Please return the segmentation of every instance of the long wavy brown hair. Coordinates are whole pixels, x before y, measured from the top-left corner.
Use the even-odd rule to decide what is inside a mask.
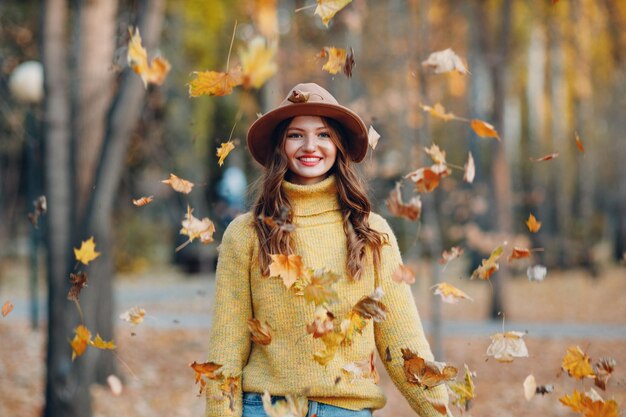
[[[388,236],[371,228],[368,221],[371,208],[364,183],[346,152],[346,137],[340,124],[332,119],[322,117],[323,122],[329,129],[331,138],[337,147],[337,155],[335,163],[328,174],[335,174],[340,207],[343,217],[343,228],[347,238],[347,255],[346,267],[352,279],[359,280],[363,274],[367,247],[371,247],[375,268],[379,266],[382,246],[388,243]],[[293,118],[281,122],[275,130],[272,144],[274,151],[265,164],[266,168],[257,185],[258,189],[257,197],[252,209],[255,216],[255,227],[259,243],[259,260],[262,274],[269,275],[270,254],[293,254],[295,250],[289,228],[277,226],[276,222],[268,222],[267,219],[280,219],[280,223],[291,223],[293,219],[291,203],[281,187],[282,182],[288,174],[288,161],[284,149],[287,128]]]

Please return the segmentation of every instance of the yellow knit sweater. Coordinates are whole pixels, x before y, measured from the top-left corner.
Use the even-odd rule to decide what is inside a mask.
[[[234,413],[229,408],[229,401],[223,397],[217,381],[208,381],[206,417],[242,416],[242,392],[269,392],[273,395],[301,394],[307,390],[309,399],[353,410],[383,407],[386,400],[383,392],[372,378],[351,378],[341,369],[345,364],[366,359],[376,348],[382,359],[388,347],[392,361],[383,361],[391,377],[412,407],[421,416],[441,416],[430,403],[447,404],[447,392],[443,385],[426,391],[406,381],[400,348],[408,348],[429,360],[433,359],[409,285],[392,282],[391,275],[402,262],[396,239],[386,221],[374,212],[369,217],[370,227],[389,236],[389,244],[383,248],[380,271],[374,271],[371,251],[367,253],[367,267],[360,281],[349,280],[346,265],[347,250],[334,176],[312,185],[300,185],[284,182],[282,186],[293,206],[295,230],[292,235],[295,240],[295,253],[301,255],[305,267],[329,269],[342,277],[333,285],[341,301],[330,308],[336,318],[343,319],[360,298],[371,294],[379,285],[384,290],[382,301],[388,308],[386,319],[378,324],[370,320],[361,334],[357,334],[351,346],[340,346],[334,357],[325,367],[313,360],[313,354],[323,349],[323,342],[306,332],[306,325],[313,321],[315,306],[285,287],[281,279],[261,275],[258,261],[258,240],[253,227],[253,216],[250,212],[238,217],[226,228],[220,248],[216,277],[215,306],[208,360],[220,364],[223,375],[241,377],[235,394]],[[251,317],[270,324],[273,339],[268,346],[252,343],[247,323]]]

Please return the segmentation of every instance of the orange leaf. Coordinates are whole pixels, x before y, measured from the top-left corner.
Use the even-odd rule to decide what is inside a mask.
[[[182,223],[182,227],[179,234],[188,235],[190,243],[196,238],[200,239],[201,243],[206,244],[213,242],[213,234],[215,231],[215,227],[212,221],[206,217],[201,220],[192,215],[193,210],[188,206],[186,215]]]
[[[258,319],[248,319],[247,325],[251,333],[251,338],[253,342],[262,345],[269,345],[272,340],[271,329],[266,320],[265,323],[261,323]]]
[[[471,153],[468,153],[468,158],[467,162],[464,166],[464,175],[463,180],[468,183],[472,183],[474,179],[475,175],[475,167],[474,160]]]
[[[119,318],[125,321],[134,325],[137,325],[143,322],[146,311],[142,308],[136,306],[129,309],[120,315]]]
[[[324,25],[327,27],[329,22],[334,16],[338,12],[351,2],[353,0],[317,0],[317,6],[314,14],[320,16]]]
[[[195,361],[188,365],[199,375],[207,377],[208,379],[217,380],[221,374],[216,374],[215,370],[216,371],[220,369],[222,365],[211,362],[198,363]]]
[[[434,52],[429,55],[428,59],[422,62],[422,66],[429,67],[433,69],[436,74],[447,73],[447,72],[456,71],[461,74],[464,75],[469,72],[458,55],[450,48],[440,51]]]
[[[400,183],[396,183],[395,189],[391,191],[386,203],[387,208],[392,215],[405,218],[413,221],[419,219],[421,213],[422,205],[420,196],[415,196],[406,204],[403,203],[400,189]]]
[[[449,250],[445,250],[442,254],[442,256],[438,261],[439,264],[446,264],[457,258],[461,256],[464,252],[463,248],[457,246],[453,246]]]
[[[72,350],[72,362],[77,357],[82,355],[91,341],[91,334],[89,330],[83,325],[78,325],[74,330],[75,336],[70,343]]]
[[[404,360],[403,369],[408,383],[416,384],[426,389],[430,389],[456,377],[458,370],[454,367],[441,362],[429,361],[419,356],[407,348],[401,348],[402,355]]]
[[[76,274],[70,273],[70,282],[72,286],[68,292],[67,299],[77,301],[80,293],[83,288],[87,286],[87,282],[88,278],[87,274],[83,272],[79,272]]]
[[[334,315],[323,306],[316,307],[314,317],[314,321],[306,326],[307,333],[312,334],[313,338],[318,338],[323,336],[333,331],[334,329]]]
[[[481,265],[475,270],[473,272],[470,278],[471,279],[479,278],[483,280],[488,280],[492,274],[498,270],[499,266],[497,262],[503,251],[504,247],[502,245],[494,249],[488,259],[483,259]]]
[[[471,122],[471,127],[474,131],[479,137],[491,137],[501,140],[493,125],[481,120],[477,119],[473,119]]]
[[[511,331],[513,332],[497,333],[491,336],[492,341],[487,350],[486,354],[493,357],[500,362],[512,362],[514,357],[528,357],[528,350],[522,338],[525,334],[521,332]]]
[[[579,346],[570,346],[562,360],[562,369],[568,372],[569,375],[577,379],[590,378],[594,378],[595,374],[590,363],[590,358],[582,350]]]
[[[153,196],[149,196],[147,197],[142,197],[138,199],[133,199],[132,201],[135,206],[140,206],[138,207],[144,206],[148,204],[153,201],[154,197]]]
[[[398,283],[402,283],[413,284],[416,278],[413,270],[407,266],[403,265],[399,265],[399,267],[393,272],[392,276],[392,280]]]
[[[430,192],[437,188],[441,179],[449,175],[450,171],[445,164],[436,164],[429,167],[420,168],[406,175],[405,178],[408,178],[415,183],[418,192]]]
[[[432,108],[431,106],[420,104],[420,107],[425,111],[429,113],[434,117],[441,119],[445,121],[448,121],[456,119],[456,116],[452,113],[447,113],[444,107],[440,103],[436,103]]]
[[[234,87],[242,84],[244,79],[238,68],[233,72],[222,72],[210,71],[194,72],[195,78],[189,82],[189,93],[190,97],[197,97],[202,95],[215,96],[224,96],[232,93]]]
[[[275,42],[268,46],[266,40],[259,36],[256,36],[247,43],[247,49],[239,51],[242,68],[243,85],[247,88],[252,87],[258,89],[270,78],[276,73],[278,66],[275,60],[277,49]]]
[[[3,305],[1,309],[1,313],[3,317],[5,317],[13,310],[14,306],[14,304],[9,301],[6,301]]]
[[[170,185],[175,191],[180,192],[186,194],[190,193],[194,185],[192,182],[183,179],[171,173],[169,179],[160,181],[163,183]]]
[[[536,162],[548,161],[556,158],[560,155],[559,154],[558,152],[554,152],[556,153],[549,154],[542,157],[536,158],[529,158],[531,161]]]
[[[105,341],[101,338],[99,334],[95,334],[97,335],[93,341],[89,341],[89,344],[99,349],[103,349],[112,350],[116,349],[116,344],[112,341]]]
[[[347,50],[341,48],[329,47],[324,47],[318,56],[321,58],[328,58],[328,61],[323,65],[322,70],[326,71],[331,74],[336,74],[343,69],[348,55]]]
[[[511,254],[508,258],[509,263],[512,260],[517,259],[521,259],[526,258],[531,256],[531,250],[526,248],[514,247]]]
[[[566,395],[560,398],[559,397],[559,401],[566,406],[571,408],[575,412],[582,413],[586,407],[583,403],[589,400],[587,396],[583,393],[574,390],[571,396]]]
[[[88,263],[97,258],[101,254],[95,251],[95,244],[93,236],[86,241],[82,241],[80,249],[74,248],[75,257],[77,261],[79,261],[85,265],[90,264]]]
[[[229,142],[222,143],[218,149],[216,154],[219,158],[218,163],[219,166],[222,166],[226,157],[235,147],[234,143],[231,141],[227,141]]]
[[[450,284],[445,282],[441,282],[432,288],[436,287],[433,295],[440,295],[443,302],[451,304],[455,304],[461,299],[467,299],[473,302],[473,299],[466,294],[466,293]]]
[[[140,33],[137,27],[134,35],[130,30],[130,38],[128,46],[127,60],[129,65],[141,78],[146,88],[148,83],[162,85],[171,67],[168,61],[161,57],[155,57],[149,64],[146,50],[143,48]]]
[[[577,132],[575,135],[575,139],[576,145],[579,151],[583,154],[585,153],[585,150],[581,140]]]
[[[528,228],[531,233],[535,233],[540,230],[541,226],[541,222],[538,221],[533,214],[530,214],[528,219],[526,222],[526,224]]]
[[[304,266],[301,257],[298,255],[293,255],[271,254],[272,261],[269,267],[269,272],[270,276],[282,278],[284,285],[289,289],[296,282],[299,277],[303,276],[304,272]]]

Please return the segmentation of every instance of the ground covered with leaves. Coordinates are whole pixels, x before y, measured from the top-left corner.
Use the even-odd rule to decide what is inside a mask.
[[[194,289],[191,299],[170,298],[154,300],[141,306],[146,309],[146,321],[136,326],[120,321],[115,339],[118,354],[128,366],[118,363],[124,387],[120,396],[114,396],[108,386],[96,386],[92,388],[95,416],[199,416],[203,414],[204,400],[198,397],[193,372],[188,366],[189,362],[205,360],[207,330],[185,325],[184,314],[207,313],[212,294]],[[511,363],[501,363],[484,355],[490,343],[488,335],[447,335],[444,339],[445,361],[459,368],[461,380],[464,363],[473,371],[476,396],[465,415],[482,416],[576,416],[557,399],[575,390],[584,391],[594,386],[592,380],[574,380],[561,371],[561,361],[569,346],[579,345],[590,357],[593,363],[602,357],[610,357],[616,360],[615,369],[605,391],[595,388],[605,400],[614,399],[622,410],[626,401],[626,333],[599,337],[564,338],[556,333],[553,337],[535,336],[530,332],[524,337],[529,353],[529,358],[517,358]],[[509,281],[507,291],[507,317],[516,322],[540,322],[557,329],[559,323],[626,324],[626,306],[619,298],[626,288],[623,267],[607,271],[595,280],[582,271],[552,274],[542,283],[516,279]],[[23,316],[9,314],[0,321],[0,415],[39,416],[43,407],[45,330],[31,331]],[[454,284],[474,298],[473,302],[462,300],[459,304],[442,306],[445,320],[478,320],[485,316],[489,286],[465,280]],[[157,285],[204,286],[207,279],[185,279],[176,276],[158,277],[151,275],[118,281],[118,286],[128,293]],[[378,359],[382,387],[388,396],[388,405],[374,414],[379,417],[410,416],[414,414],[387,376]],[[414,286],[417,301],[426,320],[429,316],[433,297],[427,281],[418,280]],[[531,372],[539,385],[553,384],[554,392],[544,395],[537,395],[529,401],[524,398],[523,381]],[[177,315],[181,317],[180,323],[163,319]],[[126,309],[124,303],[135,300],[121,300],[120,311]],[[505,324],[505,330],[523,331],[527,329],[511,328]],[[455,408],[454,415],[462,415],[461,411]]]

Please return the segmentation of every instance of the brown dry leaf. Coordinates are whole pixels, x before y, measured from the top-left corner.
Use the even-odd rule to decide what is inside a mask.
[[[390,213],[395,216],[405,218],[412,221],[419,219],[421,214],[422,204],[420,196],[415,196],[406,204],[403,203],[400,189],[400,183],[398,182],[386,201],[386,205]]]
[[[94,340],[89,342],[90,345],[95,347],[99,349],[108,350],[112,350],[116,349],[116,344],[112,341],[107,341],[103,340],[99,334],[96,334],[96,336]]]
[[[203,244],[207,244],[213,242],[213,234],[215,231],[215,227],[212,221],[206,217],[201,220],[192,215],[193,210],[188,206],[186,215],[182,222],[182,227],[180,231],[180,234],[189,236],[189,243],[198,238]]]
[[[137,325],[143,322],[146,311],[142,308],[137,307],[139,306],[134,306],[123,313],[118,317],[125,321],[134,325]]]
[[[468,158],[467,162],[464,166],[464,175],[463,180],[468,183],[472,183],[475,177],[475,165],[474,160],[471,153],[468,153]]]
[[[473,119],[471,122],[471,127],[474,131],[479,137],[491,137],[496,138],[499,142],[500,138],[493,125],[481,120],[477,119]]]
[[[67,299],[69,300],[78,301],[78,297],[82,289],[87,286],[87,282],[88,278],[87,274],[81,271],[76,274],[70,273],[70,282],[72,286],[68,292]]]
[[[392,357],[389,346],[387,346],[385,350],[385,360],[386,362],[390,362],[392,361]]]
[[[579,151],[583,154],[585,153],[585,150],[581,140],[577,132],[575,134],[575,142],[577,147]]]
[[[493,273],[499,269],[499,265],[497,261],[503,252],[504,246],[502,245],[494,249],[488,259],[483,259],[481,265],[475,270],[473,272],[470,279],[474,279],[479,278],[483,280],[488,280]]]
[[[327,27],[329,22],[335,15],[338,12],[351,2],[353,0],[317,0],[317,6],[315,10],[314,14],[320,16],[324,25]]]
[[[288,96],[288,101],[292,102],[293,103],[304,103],[308,102],[311,93],[309,92],[305,92],[297,89],[293,89],[295,90],[292,90],[289,97]]]
[[[324,47],[318,55],[321,58],[328,58],[328,61],[323,65],[322,70],[326,71],[331,74],[336,74],[344,68],[348,54],[347,50],[342,48],[328,47]]]
[[[352,310],[348,314],[347,318],[342,321],[340,325],[340,330],[344,337],[342,341],[343,345],[350,345],[354,339],[357,333],[361,334],[367,323],[366,319],[358,313]]]
[[[351,383],[358,379],[365,379],[370,378],[374,380],[374,383],[379,384],[379,376],[376,370],[375,365],[375,356],[373,351],[369,356],[369,357],[361,360],[348,363],[343,366],[342,370],[351,377]]]
[[[392,279],[394,282],[401,283],[413,284],[415,282],[416,278],[414,271],[410,267],[401,264],[392,274]]]
[[[590,357],[585,354],[579,346],[570,346],[567,350],[565,355],[562,360],[562,369],[567,372],[570,376],[578,379],[589,378],[596,378],[590,362]]]
[[[134,36],[131,29],[128,47],[127,61],[132,70],[140,76],[145,87],[149,84],[162,85],[171,67],[170,63],[165,59],[161,57],[155,57],[149,64],[147,52],[143,47],[141,37],[137,27]]]
[[[548,161],[556,158],[559,156],[559,152],[555,152],[544,156],[543,157],[535,158],[530,157],[529,159],[533,162],[537,162]]]
[[[472,377],[473,377],[473,374],[465,363],[464,367],[465,371],[463,382],[452,381],[448,383],[449,390],[452,394],[452,404],[453,404],[463,411],[468,411],[470,407],[471,402],[475,397],[475,389]]]
[[[353,48],[350,48],[349,52],[347,54],[345,62],[343,68],[343,73],[349,78],[351,78],[353,69],[356,65],[354,56],[354,52]]]
[[[285,396],[285,400],[279,400],[272,404],[271,396],[268,391],[265,391],[262,398],[264,410],[268,417],[306,417],[308,410],[308,400],[306,396],[295,396],[289,394]]]
[[[425,151],[437,165],[442,164],[446,165],[446,152],[440,149],[437,144],[432,144],[430,148],[424,148]]]
[[[138,199],[133,199],[132,202],[135,206],[137,206],[141,207],[146,205],[153,201],[154,197],[153,195],[146,197],[142,197]]]
[[[6,301],[3,305],[1,309],[1,313],[3,317],[5,317],[9,314],[10,314],[14,307],[14,304],[11,302],[10,301]]]
[[[491,336],[492,341],[487,350],[486,354],[493,357],[500,362],[512,362],[514,357],[528,357],[528,351],[523,339],[524,333],[515,331],[509,331],[511,332],[497,333]]]
[[[112,395],[117,397],[121,395],[123,391],[123,385],[120,379],[115,375],[112,374],[107,377],[107,383],[111,391]]]
[[[72,349],[72,361],[74,361],[76,357],[80,356],[83,354],[91,340],[91,333],[86,327],[82,325],[78,325],[74,330],[75,334],[74,338],[70,342]]]
[[[248,42],[246,49],[239,51],[242,68],[243,85],[246,89],[252,87],[258,89],[270,78],[277,72],[278,66],[275,59],[277,50],[277,46],[275,42],[268,46],[264,38],[257,36]]]
[[[337,293],[331,286],[338,281],[340,277],[339,275],[324,269],[318,269],[311,272],[307,284],[302,289],[302,294],[306,300],[315,304],[315,305],[330,304],[337,302],[339,299]]]
[[[303,276],[305,272],[303,263],[301,257],[298,255],[293,255],[271,254],[272,261],[269,267],[269,275],[273,277],[280,277],[283,281],[284,285],[289,288],[297,281],[299,277]]]
[[[370,147],[371,147],[373,151],[376,147],[381,136],[378,133],[374,128],[370,125],[368,132],[368,143]]]
[[[436,74],[447,73],[447,72],[456,71],[461,74],[464,75],[469,72],[458,55],[450,48],[444,50],[431,53],[428,58],[428,59],[422,62],[422,66],[432,68]]]
[[[39,217],[47,212],[47,202],[46,197],[43,195],[37,198],[33,203],[35,209],[33,213],[28,213],[27,217],[31,222],[36,229],[38,226],[38,221]]]
[[[508,262],[510,262],[515,259],[520,259],[527,258],[531,256],[531,250],[527,248],[514,247],[512,251],[512,252],[508,258]]]
[[[82,241],[80,249],[74,248],[74,252],[76,260],[84,264],[84,265],[88,265],[92,261],[98,257],[100,253],[95,251],[95,243],[92,235],[87,241]]]
[[[166,180],[161,180],[162,183],[170,185],[175,191],[180,192],[186,194],[190,193],[194,185],[192,182],[183,179],[171,173],[170,174],[170,178]]]
[[[456,117],[452,112],[447,113],[444,107],[440,103],[436,103],[432,108],[431,106],[420,104],[420,107],[425,111],[429,113],[434,117],[441,119],[445,121],[448,121],[456,119]]]
[[[204,95],[213,96],[223,96],[231,94],[233,90],[233,88],[243,83],[244,79],[241,73],[241,69],[237,68],[232,72],[222,72],[210,71],[194,72],[195,78],[189,82],[189,93],[190,97],[196,97]]]
[[[290,210],[286,207],[282,206],[279,215],[275,218],[267,216],[260,215],[259,219],[272,228],[277,228],[282,231],[289,233],[294,231],[296,227],[291,223],[290,216]]]
[[[594,384],[603,390],[606,390],[606,385],[613,372],[616,365],[615,359],[606,357],[603,357],[595,364],[593,368],[595,376]]]
[[[366,319],[371,319],[376,322],[383,322],[386,318],[387,308],[380,300],[384,294],[381,287],[377,287],[373,293],[367,296],[362,297],[354,306],[351,310]]]
[[[457,288],[452,285],[445,282],[442,282],[430,288],[435,288],[434,295],[440,295],[443,302],[451,304],[456,304],[461,299],[466,299],[472,301],[474,300],[464,292]]]
[[[253,342],[262,345],[269,345],[272,340],[271,329],[269,325],[266,320],[263,324],[257,319],[248,319],[247,325],[251,333],[251,338]]]
[[[533,214],[530,214],[528,219],[526,222],[526,224],[528,228],[531,233],[535,233],[540,230],[541,226],[541,222],[538,221]]]
[[[446,265],[453,260],[459,257],[464,253],[464,249],[460,247],[456,246],[454,246],[449,249],[451,250],[446,250],[442,253],[442,257],[438,260],[438,263],[443,265],[446,264]]]
[[[402,355],[404,362],[403,367],[407,382],[417,385],[426,389],[430,389],[456,377],[458,370],[454,367],[441,362],[431,361],[426,360],[407,348],[401,348]]]
[[[317,306],[314,315],[314,321],[306,326],[307,333],[312,334],[313,338],[318,338],[323,336],[333,331],[334,329],[334,315],[323,306]]]
[[[219,158],[218,163],[219,167],[223,165],[225,159],[228,155],[235,147],[234,143],[231,141],[227,141],[229,142],[222,143],[218,149],[216,154]]]

